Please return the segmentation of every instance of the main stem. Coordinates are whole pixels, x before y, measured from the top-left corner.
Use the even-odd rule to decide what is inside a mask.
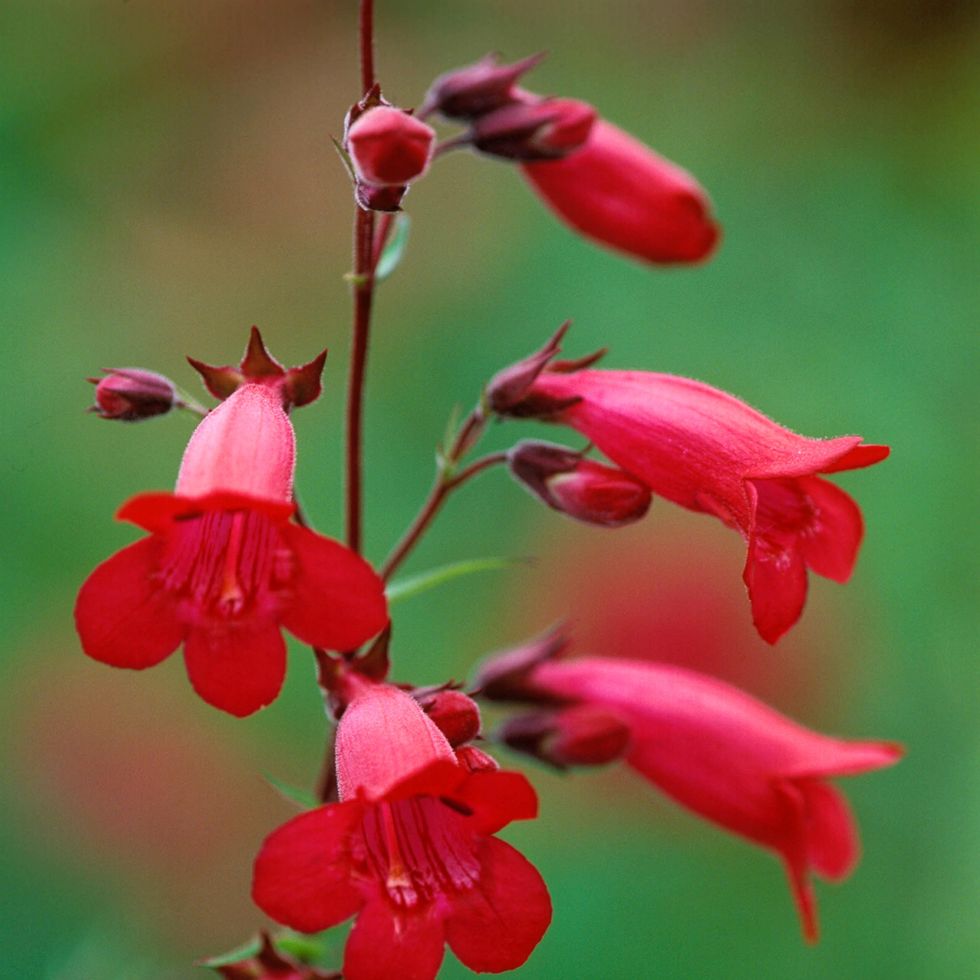
[[[350,548],[359,554],[362,549],[363,501],[362,459],[364,390],[370,333],[370,322],[374,288],[374,270],[377,259],[374,232],[375,220],[373,212],[363,210],[357,204],[353,235],[354,269],[353,328],[346,420],[346,539]],[[373,0],[361,0],[359,23],[360,71],[362,94],[366,94],[375,84],[373,49]]]

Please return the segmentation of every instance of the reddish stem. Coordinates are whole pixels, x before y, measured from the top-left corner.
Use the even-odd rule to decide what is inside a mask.
[[[487,455],[475,461],[463,469],[448,476],[443,472],[438,473],[435,481],[425,502],[413,521],[380,569],[380,576],[387,581],[408,556],[427,530],[450,494],[456,489],[486,469],[506,461],[507,455],[504,451]],[[451,468],[459,462],[481,435],[486,420],[480,408],[473,411],[461,427],[453,444],[446,456],[446,463]]]

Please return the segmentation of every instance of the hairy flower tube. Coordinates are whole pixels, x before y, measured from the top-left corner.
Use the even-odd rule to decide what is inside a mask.
[[[862,513],[849,495],[819,475],[868,466],[888,456],[886,446],[864,445],[859,435],[817,440],[795,434],[729,394],[696,381],[671,375],[637,371],[585,370],[566,372],[545,370],[532,383],[524,399],[539,411],[556,406],[547,419],[570,426],[587,437],[609,458],[656,494],[691,510],[712,514],[743,535],[749,547],[743,577],[749,593],[754,623],[763,638],[773,643],[800,618],[807,591],[807,568],[834,581],[845,582],[852,573],[863,534]]]
[[[299,815],[273,832],[264,843],[254,865],[253,899],[274,920],[304,932],[316,932],[357,916],[345,950],[343,974],[347,980],[385,980],[392,977],[432,980],[440,968],[446,942],[465,965],[476,972],[499,972],[519,967],[531,953],[551,921],[550,899],[540,875],[517,851],[492,835],[511,821],[536,817],[537,803],[533,790],[521,774],[490,770],[472,771],[460,764],[447,740],[410,695],[390,685],[359,681],[336,730],[336,762],[340,801]]]
[[[186,448],[174,493],[148,493],[131,498],[116,515],[148,531],[150,536],[122,549],[93,570],[79,592],[75,609],[76,626],[87,655],[116,667],[143,669],[161,662],[183,643],[187,675],[198,694],[210,704],[238,716],[246,716],[276,699],[287,668],[283,627],[307,643],[330,649],[352,649],[381,630],[388,620],[382,581],[364,560],[338,543],[290,522],[295,451],[293,427],[285,411],[279,383],[242,383],[198,425]]]
[[[860,853],[855,821],[842,794],[826,781],[829,777],[852,775],[889,766],[901,758],[901,749],[892,743],[840,740],[808,730],[738,689],[706,675],[669,665],[605,657],[544,661],[529,674],[528,682],[546,696],[572,701],[569,721],[551,726],[566,739],[580,726],[576,713],[584,706],[609,712],[628,727],[630,737],[625,759],[632,768],[683,806],[730,831],[778,853],[785,865],[807,940],[816,941],[819,932],[810,871],[837,882],[852,872]]]
[[[613,124],[599,118],[592,124],[590,136],[582,147],[561,159],[522,163],[521,170],[535,191],[561,220],[589,239],[647,262],[661,264],[697,262],[709,256],[719,239],[719,229],[712,217],[708,196],[692,176]]]

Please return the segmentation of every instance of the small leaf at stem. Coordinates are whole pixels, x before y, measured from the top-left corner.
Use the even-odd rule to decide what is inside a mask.
[[[257,937],[229,952],[198,961],[199,966],[214,968],[229,965],[233,965],[252,958],[256,956],[262,947],[262,940]]]
[[[321,805],[315,794],[308,790],[294,786],[265,773],[264,778],[282,796],[289,801],[296,804],[305,810],[315,808]]]
[[[465,560],[445,565],[388,584],[386,592],[389,603],[394,603],[420,594],[461,577],[480,572],[504,569],[522,564],[533,564],[533,559],[526,557],[491,556],[483,558]]]
[[[356,182],[356,177],[354,172],[353,165],[347,152],[341,142],[331,135],[330,139],[342,162],[352,182]]]
[[[404,213],[398,213],[394,220],[394,226],[391,235],[380,256],[375,271],[374,276],[376,283],[385,280],[397,268],[403,256],[408,242],[410,226],[410,217]]]

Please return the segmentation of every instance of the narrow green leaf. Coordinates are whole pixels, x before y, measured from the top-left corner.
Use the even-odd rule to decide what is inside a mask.
[[[420,594],[461,577],[476,573],[503,569],[522,564],[532,564],[532,559],[525,557],[507,557],[498,556],[465,560],[441,566],[431,570],[390,583],[386,590],[389,603],[397,602]]]
[[[393,231],[379,258],[375,271],[375,281],[380,282],[389,277],[399,264],[404,254],[408,242],[410,226],[410,217],[404,213],[400,213],[395,217]]]
[[[229,952],[197,961],[201,966],[214,969],[228,965],[236,964],[256,956],[262,947],[262,941],[258,936],[248,942]]]
[[[288,784],[266,773],[263,777],[287,800],[298,805],[304,809],[311,809],[320,806],[321,802],[317,800],[314,794],[308,790]]]

